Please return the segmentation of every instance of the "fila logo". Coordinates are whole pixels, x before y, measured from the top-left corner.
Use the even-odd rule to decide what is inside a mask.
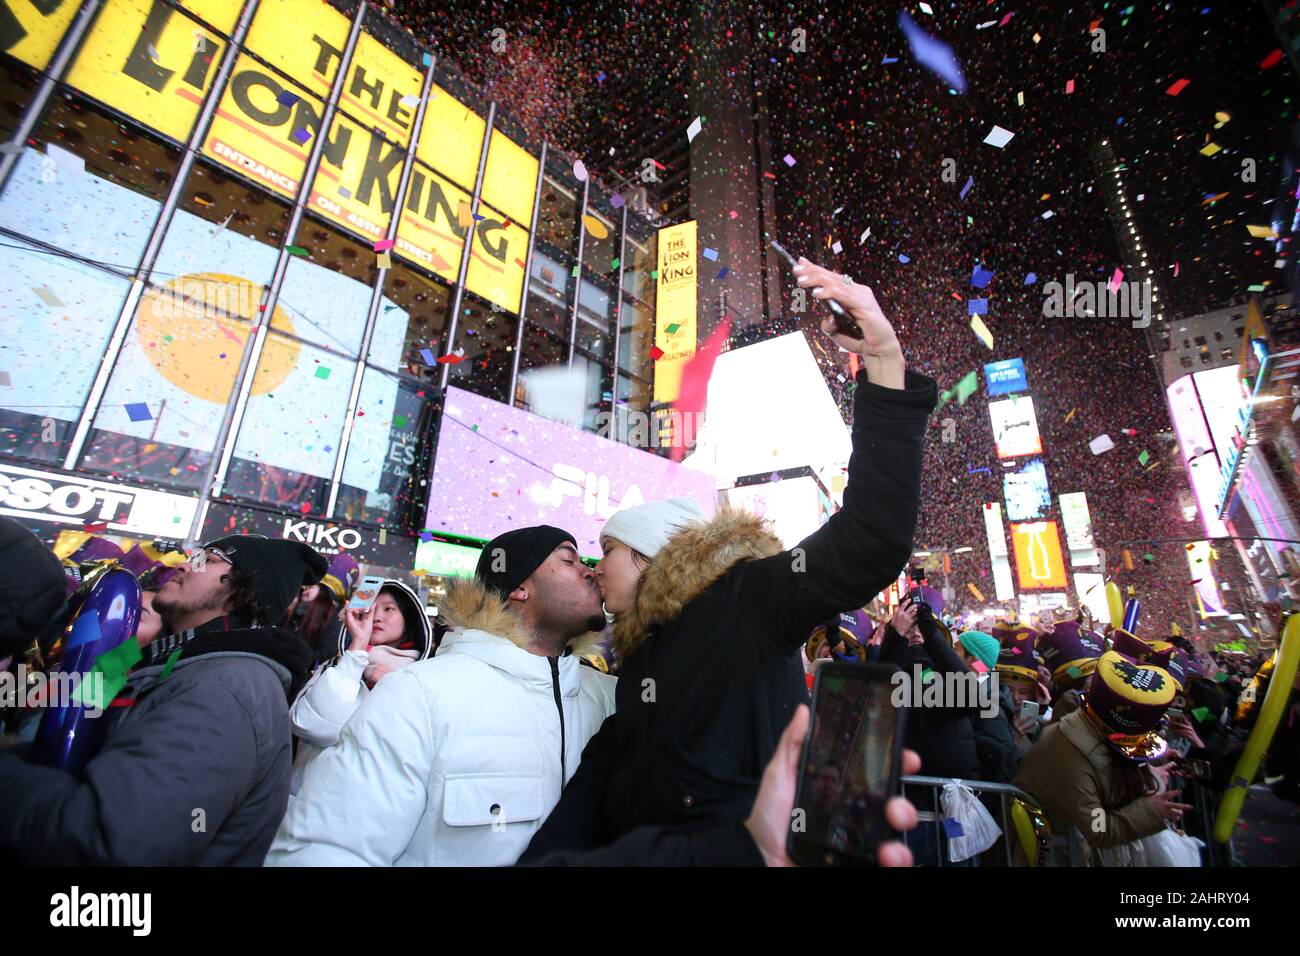
[[[585,471],[581,467],[557,463],[552,466],[553,478],[549,488],[550,506],[559,508],[567,497],[581,498],[586,515],[607,519],[620,509],[637,506],[646,502],[637,484],[629,486],[618,505],[613,507],[610,502],[610,482],[608,477]]]

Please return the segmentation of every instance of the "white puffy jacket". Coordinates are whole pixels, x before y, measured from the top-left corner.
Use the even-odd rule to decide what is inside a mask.
[[[345,725],[339,742],[311,762],[268,855],[266,865],[506,865],[513,864],[558,801],[563,785],[576,770],[587,741],[614,710],[614,678],[580,664],[577,654],[548,659],[523,650],[528,640],[516,616],[472,579],[454,582],[443,608],[456,630],[445,637],[436,657],[410,665],[382,680]]]

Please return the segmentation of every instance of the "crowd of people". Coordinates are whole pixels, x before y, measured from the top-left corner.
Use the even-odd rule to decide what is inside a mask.
[[[947,698],[910,708],[900,770],[957,780],[1009,782],[1032,796],[1045,861],[1069,852],[1072,827],[1091,848],[1091,862],[1132,862],[1185,856],[1188,838],[1168,827],[1199,807],[1173,779],[1199,760],[1210,768],[1194,785],[1221,788],[1231,761],[1234,681],[1183,641],[1147,641],[1114,627],[1105,643],[1084,620],[1059,622],[1046,634],[1020,624],[952,635],[920,586],[872,636],[862,611],[893,583],[911,555],[928,419],[937,401],[936,382],[908,368],[896,336],[870,289],[804,260],[797,281],[849,310],[861,337],[849,337],[826,320],[822,331],[861,358],[844,507],[789,551],[757,516],[725,509],[707,519],[688,498],[653,502],[615,512],[602,529],[600,564],[584,565],[572,534],[549,525],[515,528],[486,543],[472,576],[453,580],[434,623],[417,594],[398,580],[385,580],[365,606],[350,601],[361,569],[345,555],[329,560],[305,543],[229,534],[181,556],[138,545],[126,554],[93,537],[63,563],[19,522],[0,518],[0,664],[57,669],[86,632],[76,624],[100,607],[91,597],[111,571],[137,574],[142,595],[134,663],[100,718],[108,723],[100,747],[81,768],[42,756],[42,707],[10,709],[0,761],[0,852],[25,863],[200,865],[787,865],[800,752],[809,725],[807,673],[823,653],[989,682],[989,708]],[[878,801],[890,827],[904,837],[875,846],[875,862],[896,866],[952,863],[959,828],[917,828],[918,808],[904,795]],[[1284,760],[1282,793],[1295,792],[1295,698],[1290,723],[1275,751]],[[1175,764],[1160,762],[1180,739],[1186,754]]]

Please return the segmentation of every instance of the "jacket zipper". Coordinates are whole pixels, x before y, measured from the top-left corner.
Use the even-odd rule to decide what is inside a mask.
[[[561,789],[565,781],[565,724],[560,684],[559,680],[558,657],[547,658],[550,663],[554,697],[559,715],[561,734]]]

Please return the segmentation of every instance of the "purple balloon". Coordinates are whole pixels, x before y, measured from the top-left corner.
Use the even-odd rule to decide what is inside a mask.
[[[50,688],[70,689],[71,681],[58,679],[60,674],[79,674],[78,687],[101,655],[134,638],[140,613],[141,593],[135,576],[122,568],[111,568],[97,580],[86,595],[79,610],[64,631],[64,653],[59,665],[48,675]],[[60,700],[61,706],[49,706],[42,718],[29,758],[30,762],[61,769],[78,776],[100,747],[108,722],[106,710],[90,717],[86,704]]]

